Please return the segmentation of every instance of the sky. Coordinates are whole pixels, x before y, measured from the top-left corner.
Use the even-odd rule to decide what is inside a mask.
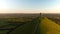
[[[60,0],[0,0],[0,13],[41,13],[39,12],[46,13],[60,13]]]

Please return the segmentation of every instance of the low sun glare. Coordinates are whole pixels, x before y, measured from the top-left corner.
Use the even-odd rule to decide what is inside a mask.
[[[13,9],[15,9],[15,7],[13,7],[13,9],[12,8],[8,8],[11,7],[10,5],[7,4],[8,2],[5,1],[5,0],[0,0],[0,10],[1,12],[0,13],[3,13],[4,12],[6,13],[7,12],[7,13],[9,13],[9,11],[11,11],[12,12]],[[55,12],[55,9],[60,9],[60,4],[59,1],[56,0],[53,5],[51,7],[47,7],[51,9],[54,9]],[[35,11],[35,13],[37,12],[37,13],[40,12],[39,10],[41,10],[41,8],[39,10],[36,11],[35,9],[33,12]],[[25,6],[25,5],[23,6],[24,8],[23,9],[25,9],[27,6]],[[5,11],[3,11],[4,9],[7,9]],[[33,8],[31,11],[29,10],[32,13]],[[46,12],[45,10],[44,12],[42,11],[40,11],[44,13],[44,12]],[[8,9],[12,9],[12,10],[8,10]],[[23,2],[21,3],[23,5]],[[15,11],[15,12],[18,12],[18,11]],[[16,6],[18,8],[18,6]],[[2,11],[1,9],[3,9]],[[26,9],[27,11],[28,9]],[[27,13],[26,11],[25,13]],[[51,10],[50,11],[51,12]],[[57,11],[58,12],[58,10]],[[20,12],[21,13],[21,11]],[[16,2],[16,1],[15,1]],[[40,7],[40,6],[39,6]],[[42,6],[43,7],[43,6]],[[44,8],[43,8],[44,9]],[[20,9],[19,9],[20,10]],[[7,11],[8,10],[8,11]],[[59,10],[60,11],[60,10]],[[5,12],[6,11],[6,12]],[[13,11],[14,12],[14,11]],[[24,12],[23,12],[24,13]]]

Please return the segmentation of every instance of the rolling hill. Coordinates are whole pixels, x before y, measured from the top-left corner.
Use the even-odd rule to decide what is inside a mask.
[[[44,34],[60,34],[60,25],[59,25],[54,22],[50,20],[45,17],[42,19],[41,18],[40,29],[41,32],[39,33]]]

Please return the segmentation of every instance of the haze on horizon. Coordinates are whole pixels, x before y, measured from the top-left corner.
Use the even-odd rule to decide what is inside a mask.
[[[0,13],[41,13],[39,12],[46,13],[60,13],[60,0],[0,0]]]

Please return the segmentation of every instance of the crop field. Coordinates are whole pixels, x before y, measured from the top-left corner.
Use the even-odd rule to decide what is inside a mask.
[[[23,17],[25,16],[21,17],[15,17],[17,16],[13,17],[15,16],[11,17],[7,17],[6,19],[6,16],[2,18],[2,15],[0,18],[0,34],[30,34],[34,33],[35,28],[37,28],[36,24],[38,23],[35,23],[39,21],[34,22],[36,21],[33,21],[37,19],[34,19],[38,16],[27,16]],[[9,16],[9,15],[8,14],[8,16]]]
[[[10,18],[12,17],[6,18],[0,18],[0,34],[60,34],[60,21],[59,17],[49,16],[45,16],[47,15],[41,16],[42,15],[38,16],[40,15],[36,16],[30,16],[32,15],[23,17],[18,18],[20,17],[16,18],[18,17]],[[53,19],[53,17],[54,17],[54,18]]]

